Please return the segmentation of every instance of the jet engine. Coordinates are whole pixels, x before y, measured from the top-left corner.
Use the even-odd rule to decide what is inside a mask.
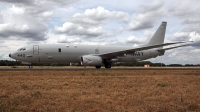
[[[100,66],[102,63],[102,58],[98,56],[86,55],[85,55],[81,57],[81,65],[88,66]]]

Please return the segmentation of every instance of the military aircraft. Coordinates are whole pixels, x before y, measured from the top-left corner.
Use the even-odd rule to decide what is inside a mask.
[[[187,44],[181,45],[173,47],[163,48],[163,46],[167,46],[170,45],[188,43],[186,42],[182,42],[164,43],[165,34],[167,23],[168,22],[162,22],[161,24],[153,36],[148,43],[135,47],[127,46],[95,45],[85,45],[53,44],[44,44],[32,45],[20,48],[15,52],[8,55],[12,58],[22,62],[22,64],[28,64],[30,69],[31,68],[32,68],[31,64],[34,63],[46,63],[65,62],[69,62],[71,66],[79,66],[77,65],[86,66],[94,66],[98,69],[100,69],[103,64],[107,69],[111,68],[112,63],[119,62],[135,62],[148,59],[153,58],[164,55],[165,51],[168,50],[189,45]]]

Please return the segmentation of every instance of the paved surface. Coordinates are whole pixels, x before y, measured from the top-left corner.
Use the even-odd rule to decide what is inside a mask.
[[[77,71],[92,70],[200,70],[200,67],[161,67],[163,68],[159,67],[149,67],[151,68],[138,67],[120,68],[120,67],[118,68],[114,67],[110,69],[100,68],[102,69],[90,68],[81,68],[79,67],[75,68],[77,67],[71,68],[59,68],[57,67],[53,68],[55,67],[47,68],[35,68],[29,69],[28,67],[26,68],[0,68],[0,71],[45,71],[43,70],[48,71]]]

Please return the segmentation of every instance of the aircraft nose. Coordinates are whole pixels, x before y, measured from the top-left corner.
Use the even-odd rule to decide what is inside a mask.
[[[11,53],[10,52],[9,57],[11,57]]]

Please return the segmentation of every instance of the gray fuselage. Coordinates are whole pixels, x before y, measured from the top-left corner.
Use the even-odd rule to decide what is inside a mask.
[[[33,45],[21,48],[16,52],[12,54],[11,53],[11,57],[18,60],[23,62],[34,63],[47,63],[60,62],[64,62],[79,63],[80,61],[80,57],[84,55],[90,55],[106,53],[113,52],[121,50],[125,50],[130,49],[133,47],[117,46],[95,45],[75,45],[57,44],[47,44],[43,45]],[[117,57],[113,59],[113,61],[120,62],[133,62],[147,59],[151,58],[156,57],[159,55],[161,55],[162,54],[155,49],[150,49],[152,50],[147,50],[136,52],[131,53],[133,54],[125,54],[122,56],[117,56]]]

